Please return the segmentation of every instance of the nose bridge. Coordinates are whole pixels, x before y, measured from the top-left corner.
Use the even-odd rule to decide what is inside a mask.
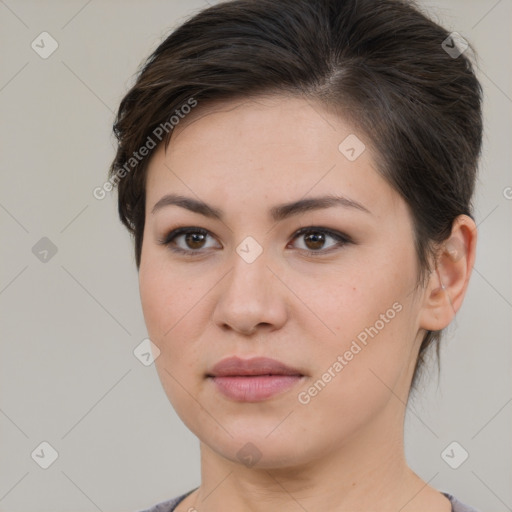
[[[236,254],[233,255],[233,268],[229,281],[229,289],[235,293],[246,293],[250,292],[254,297],[258,296],[261,299],[270,286],[269,281],[272,275],[267,266],[267,251],[263,251],[263,247],[259,246],[261,250],[249,242],[242,242],[236,249]]]
[[[260,324],[270,324],[277,327],[285,321],[286,315],[285,301],[280,293],[274,289],[275,283],[275,278],[268,267],[268,255],[261,246],[257,247],[254,241],[246,240],[237,247],[232,260],[232,269],[222,286],[214,314],[214,319],[218,325],[229,326],[236,331],[251,332]]]

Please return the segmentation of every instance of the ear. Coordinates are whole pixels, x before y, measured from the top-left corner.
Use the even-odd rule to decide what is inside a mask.
[[[420,316],[420,327],[426,330],[435,331],[440,330],[448,326],[461,306],[467,289],[476,254],[477,228],[473,220],[468,215],[459,215],[453,223],[451,235],[441,246],[437,255],[435,269],[431,274],[425,289],[422,310]]]

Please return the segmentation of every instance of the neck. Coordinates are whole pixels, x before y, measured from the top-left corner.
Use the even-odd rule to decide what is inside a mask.
[[[320,510],[337,512],[379,510],[379,512],[400,510],[404,512],[422,510],[424,501],[426,484],[408,468],[404,455],[403,440],[403,404],[386,412],[384,417],[340,443],[338,447],[331,447],[328,453],[318,455],[316,460],[291,467],[269,467],[263,470],[255,466],[250,468],[221,456],[201,442],[201,485],[190,502],[202,512],[218,512],[228,510],[236,510],[242,512],[265,512],[269,510],[284,512],[301,510]]]

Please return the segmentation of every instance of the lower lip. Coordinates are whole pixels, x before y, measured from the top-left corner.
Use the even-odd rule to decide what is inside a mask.
[[[251,402],[256,402],[265,400],[273,396],[288,390],[301,381],[302,376],[296,375],[261,375],[259,376],[237,376],[209,377],[215,384],[218,390],[227,397],[236,401]]]

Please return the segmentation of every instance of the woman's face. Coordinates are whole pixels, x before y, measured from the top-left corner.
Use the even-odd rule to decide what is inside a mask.
[[[155,363],[166,394],[184,423],[206,446],[226,459],[270,468],[306,463],[360,442],[374,451],[368,440],[400,438],[403,413],[419,344],[424,333],[421,323],[422,289],[416,288],[418,270],[411,217],[404,201],[376,171],[376,160],[365,137],[344,121],[319,105],[298,98],[271,98],[220,103],[214,108],[198,110],[178,125],[166,153],[161,145],[150,160],[147,179],[146,216],[140,271],[140,293],[149,336],[160,352]],[[264,357],[281,362],[291,370],[287,373],[268,365],[227,366],[223,375],[213,367],[228,356],[245,360]],[[328,197],[344,198],[337,202],[312,202]],[[179,196],[189,201],[178,204],[167,196]],[[170,234],[178,228],[190,228],[190,233]]]

